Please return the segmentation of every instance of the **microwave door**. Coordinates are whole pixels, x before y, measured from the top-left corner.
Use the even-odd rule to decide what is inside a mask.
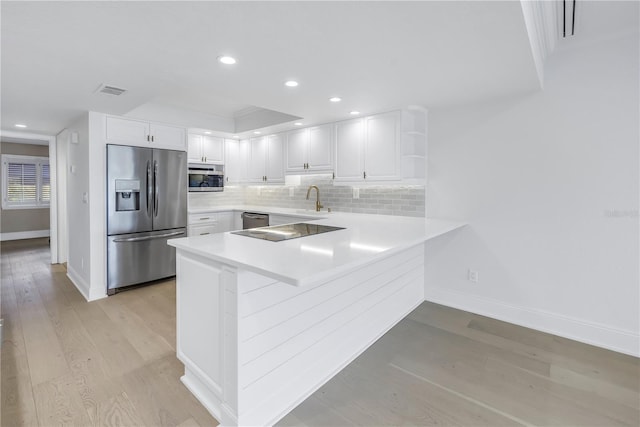
[[[153,230],[162,230],[186,227],[187,219],[187,181],[188,177],[187,156],[185,152],[155,149],[153,155],[153,178],[154,182],[153,191],[154,196],[153,207]]]

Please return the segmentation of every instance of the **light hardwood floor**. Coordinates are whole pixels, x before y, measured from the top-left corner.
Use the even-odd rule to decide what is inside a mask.
[[[334,378],[296,408],[278,424],[283,426],[404,425],[526,425],[591,426],[640,425],[640,367],[638,359],[434,304],[424,303]],[[1,244],[2,316],[5,320],[1,374],[2,426],[104,425],[133,426],[205,426],[218,424],[181,384],[182,365],[175,357],[175,282],[168,281],[115,295],[103,300],[87,303],[68,280],[63,266],[50,265],[46,238],[6,243]]]

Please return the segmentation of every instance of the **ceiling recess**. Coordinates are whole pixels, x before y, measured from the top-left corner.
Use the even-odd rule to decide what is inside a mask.
[[[124,89],[112,86],[106,85],[102,84],[97,91],[98,93],[102,93],[117,96],[122,95],[125,91],[126,93],[126,89]]]

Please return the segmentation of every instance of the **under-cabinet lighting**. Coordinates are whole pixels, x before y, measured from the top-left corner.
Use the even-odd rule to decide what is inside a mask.
[[[233,139],[234,138],[238,139],[240,137],[237,135],[233,135]]]
[[[304,124],[300,122],[297,122],[293,124],[296,126],[301,126]]]
[[[350,114],[353,115],[358,115],[361,113],[358,111],[351,111]]]
[[[333,97],[328,100],[331,102],[336,103],[341,101],[342,99],[339,97]]]
[[[209,135],[212,133],[209,131],[205,131],[204,134]]]
[[[28,126],[24,124],[15,124],[15,127],[21,128],[25,128]]]
[[[260,135],[262,133],[259,131],[254,131],[253,133],[257,135]]]
[[[298,82],[293,80],[290,80],[285,82],[285,86],[290,87],[296,87],[300,84]]]

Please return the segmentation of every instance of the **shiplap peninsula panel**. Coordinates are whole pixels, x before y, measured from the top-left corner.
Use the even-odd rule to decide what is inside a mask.
[[[360,268],[327,282],[301,287],[292,286],[262,275],[226,265],[178,249],[177,301],[178,307],[178,356],[185,365],[184,383],[223,425],[272,425],[328,380],[424,300],[424,245],[417,245],[374,264]]]

